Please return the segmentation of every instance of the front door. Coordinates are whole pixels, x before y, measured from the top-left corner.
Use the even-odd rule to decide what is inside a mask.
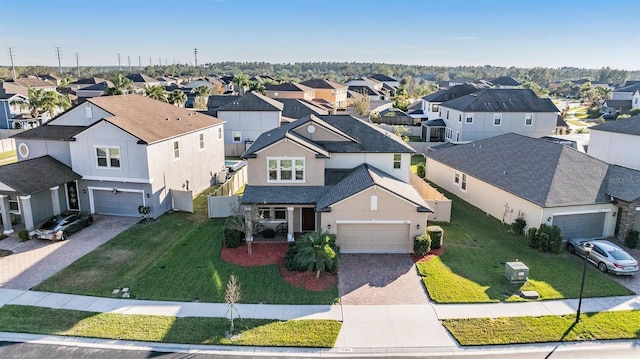
[[[78,197],[78,193],[77,184],[75,181],[71,182],[66,183],[67,206],[69,210],[80,210],[80,207]]]
[[[302,210],[302,231],[315,231],[316,214],[314,208],[307,207],[303,207]]]

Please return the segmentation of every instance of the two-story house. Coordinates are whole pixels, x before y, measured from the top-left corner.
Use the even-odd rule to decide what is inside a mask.
[[[348,86],[324,79],[312,79],[299,83],[302,85],[306,86],[315,90],[315,100],[321,99],[324,100],[336,109],[345,109],[347,106],[347,94]]]
[[[289,240],[297,233],[322,229],[336,234],[338,243],[343,252],[396,253],[412,253],[412,237],[425,232],[429,207],[410,183],[410,161],[414,150],[396,136],[350,116],[317,116],[311,115],[262,134],[242,156],[248,161],[248,182],[241,201],[242,205],[259,208],[262,220],[269,222],[278,222],[285,227]]]
[[[549,98],[539,98],[531,89],[496,89],[488,88],[439,104],[439,114],[445,125],[444,129],[446,142],[463,142],[474,141],[506,133],[517,133],[537,138],[555,133],[557,121],[558,109]]]
[[[640,148],[640,114],[629,118],[607,122],[589,128],[590,135],[587,153],[592,156],[609,163],[640,170],[640,152],[636,150]]]
[[[27,229],[33,231],[34,223],[66,209],[113,215],[139,216],[138,207],[142,205],[151,207],[150,217],[157,217],[173,208],[174,190],[183,196],[200,192],[216,182],[218,174],[224,170],[223,120],[137,95],[115,96],[91,98],[64,113],[45,125],[14,135],[19,162],[1,167],[0,176],[0,209],[3,214],[12,211],[19,214]]]
[[[286,82],[288,83],[284,83],[275,85],[266,85],[266,96],[274,99],[283,98],[290,98],[301,99],[311,101],[315,98],[316,94],[315,89],[309,87],[298,83]]]
[[[604,101],[601,107],[601,112],[606,115],[613,117],[621,114],[625,114],[634,109],[640,109],[640,83],[635,83],[612,91],[611,98]]]
[[[273,99],[254,92],[250,92],[238,98],[235,98],[218,108],[216,113],[218,118],[226,122],[225,127],[224,139],[225,143],[225,154],[228,156],[239,156],[246,151],[249,145],[259,137],[264,132],[280,126],[282,119],[283,104]]]

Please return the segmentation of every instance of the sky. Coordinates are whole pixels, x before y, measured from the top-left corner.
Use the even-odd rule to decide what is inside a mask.
[[[615,69],[640,70],[640,0],[298,0],[20,0],[0,0],[0,65],[10,65],[9,47],[16,66],[40,65],[57,66],[56,47],[60,49],[62,66],[76,66],[76,53],[81,66],[118,65],[118,53],[123,66],[137,66],[140,57],[142,65],[172,63],[194,63],[194,48],[198,50],[198,63],[230,61],[283,63],[327,61],[332,62],[367,62],[416,65],[450,66],[559,67],[565,66],[597,69],[608,66]]]

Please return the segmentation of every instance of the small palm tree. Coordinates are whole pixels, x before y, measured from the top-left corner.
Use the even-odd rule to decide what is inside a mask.
[[[133,89],[133,84],[131,80],[125,77],[120,74],[116,74],[118,75],[112,80],[113,86],[108,88],[105,94],[106,96],[110,96],[126,94]]]
[[[145,92],[147,97],[157,100],[165,102],[167,101],[167,97],[164,88],[160,85],[149,85],[145,86]]]
[[[29,109],[31,115],[34,119],[40,117],[40,111],[48,112],[51,118],[54,116],[56,108],[61,108],[65,110],[71,107],[71,101],[68,95],[64,95],[54,91],[46,91],[40,88],[30,87],[28,89],[28,102],[21,101],[11,103],[19,105],[21,109],[25,108]]]
[[[247,75],[243,74],[238,74],[237,76],[236,74],[232,80],[232,82],[238,86],[240,95],[244,95],[244,88],[249,85],[249,79]]]
[[[309,271],[316,271],[316,278],[319,278],[321,272],[326,271],[333,271],[339,265],[340,257],[340,249],[335,242],[336,238],[334,234],[322,230],[306,234],[299,242],[296,242],[297,251],[295,260],[301,268],[305,268]]]
[[[187,100],[187,96],[183,91],[179,90],[174,90],[169,94],[168,98],[168,102],[174,105],[179,107],[183,107]]]
[[[200,108],[205,108],[207,103],[206,98],[210,95],[211,91],[210,88],[204,85],[202,85],[193,90],[196,95],[196,100],[195,107]]]

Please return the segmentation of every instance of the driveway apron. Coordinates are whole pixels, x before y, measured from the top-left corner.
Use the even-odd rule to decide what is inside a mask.
[[[0,249],[10,250],[14,253],[6,257],[0,258],[0,287],[10,289],[18,289],[27,290],[37,285],[83,256],[109,240],[116,235],[137,223],[141,219],[133,217],[126,217],[94,215],[94,221],[92,225],[73,234],[65,241],[50,241],[34,239],[21,243],[15,233],[0,242]]]
[[[387,305],[428,304],[429,300],[424,286],[413,262],[408,254],[343,254],[339,272],[339,286],[342,305]]]

